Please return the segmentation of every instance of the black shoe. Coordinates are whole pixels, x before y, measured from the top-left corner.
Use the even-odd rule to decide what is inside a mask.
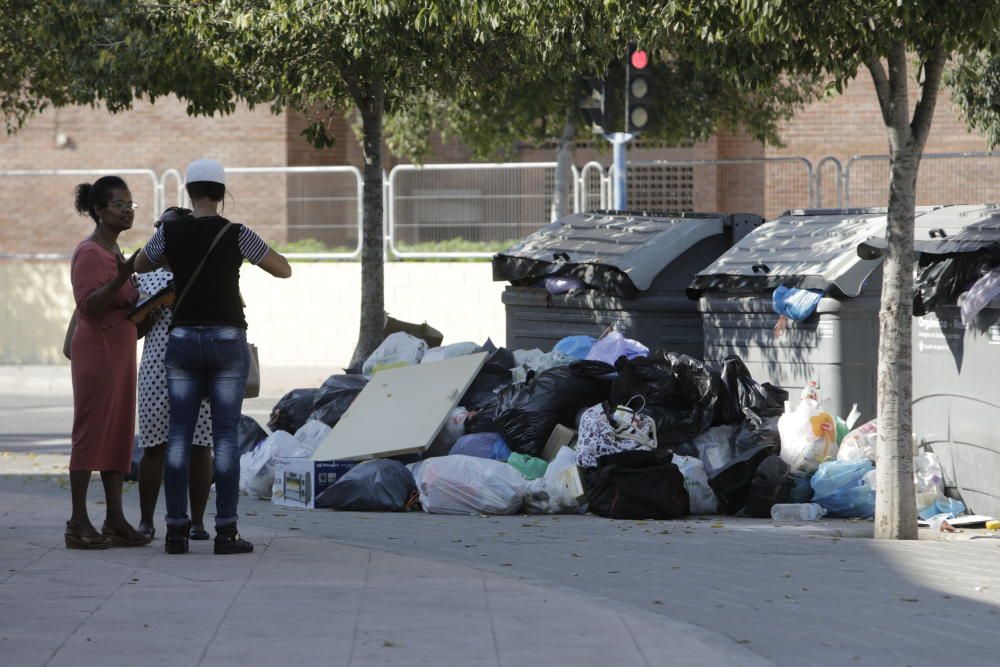
[[[214,553],[218,555],[224,555],[246,553],[251,553],[254,547],[252,543],[241,538],[237,530],[236,524],[232,524],[227,526],[217,528],[216,536],[214,542]]]
[[[189,538],[192,540],[201,541],[205,541],[209,540],[211,536],[206,530],[202,529],[196,529],[192,528],[189,533]]]
[[[178,525],[168,525],[164,543],[165,552],[169,554],[183,554],[188,552],[189,548],[189,540],[188,536],[190,528],[190,522]]]

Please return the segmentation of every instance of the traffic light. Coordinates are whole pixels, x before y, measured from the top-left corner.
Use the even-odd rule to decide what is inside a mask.
[[[648,52],[630,46],[627,57],[628,61],[627,66],[628,76],[627,81],[628,117],[627,122],[628,132],[637,133],[647,129],[650,121],[651,81]]]
[[[579,105],[584,114],[590,123],[591,129],[594,133],[606,133],[606,119],[604,109],[604,82],[596,78],[586,76],[584,80],[586,92]]]

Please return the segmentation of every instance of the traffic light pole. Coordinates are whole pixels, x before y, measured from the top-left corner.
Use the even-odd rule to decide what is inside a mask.
[[[625,132],[605,134],[606,139],[613,144],[613,153],[614,176],[613,185],[613,209],[620,211],[627,210],[627,143],[633,138],[632,134]]]

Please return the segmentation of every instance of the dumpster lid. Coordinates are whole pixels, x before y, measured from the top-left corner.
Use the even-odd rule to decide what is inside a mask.
[[[993,247],[1000,248],[1000,206],[993,204],[978,204],[974,205],[955,205],[940,207],[915,219],[915,250],[920,253],[935,254],[967,253]],[[885,252],[887,241],[884,233],[861,244],[858,249],[859,256],[866,258],[880,258]]]
[[[496,255],[493,260],[494,280],[524,285],[548,275],[574,275],[593,287],[617,296],[631,298],[650,287],[655,277],[666,267],[698,242],[721,233],[732,217],[719,213],[654,213],[627,211],[591,211],[567,216],[542,228],[508,249]]]
[[[821,289],[835,296],[855,297],[860,294],[864,281],[880,264],[881,258],[860,258],[857,247],[869,238],[885,234],[886,209],[805,209],[789,211],[784,215],[759,227],[698,274],[687,290],[688,298],[697,299],[707,290],[732,289],[772,289],[781,284],[809,289]]]

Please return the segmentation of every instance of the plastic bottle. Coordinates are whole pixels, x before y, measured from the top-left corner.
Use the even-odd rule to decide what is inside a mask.
[[[812,521],[817,520],[826,514],[826,510],[821,506],[815,503],[789,503],[787,504],[775,504],[771,510],[771,518],[775,521]]]

